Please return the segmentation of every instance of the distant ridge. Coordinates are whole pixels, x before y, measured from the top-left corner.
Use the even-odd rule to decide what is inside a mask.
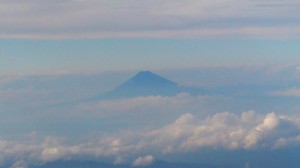
[[[128,98],[142,96],[155,96],[159,95],[164,96],[172,96],[176,95],[181,92],[184,92],[182,87],[178,86],[178,84],[165,78],[150,71],[140,71],[127,81],[111,91],[106,93],[102,95],[97,96],[96,99],[109,99]]]

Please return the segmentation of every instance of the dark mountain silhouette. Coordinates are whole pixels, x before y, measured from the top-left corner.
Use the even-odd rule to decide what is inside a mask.
[[[269,91],[273,89],[274,91],[274,87],[270,88],[269,86],[263,86],[257,85],[259,86],[237,85],[232,85],[213,88],[205,88],[187,87],[181,86],[174,82],[152,72],[148,71],[140,71],[130,79],[111,91],[86,100],[116,99],[123,98],[129,98],[143,96],[175,96],[181,93],[187,93],[193,95],[232,95],[239,96],[242,98],[248,98],[252,96],[265,98],[264,91]]]
[[[130,79],[113,90],[109,92],[102,95],[97,96],[96,99],[107,99],[122,98],[126,98],[142,96],[154,96],[158,95],[165,96],[173,96],[178,94],[182,92],[186,92],[192,94],[197,94],[201,93],[200,89],[190,88],[183,87],[178,85],[178,84],[163,77],[153,73],[149,71],[141,71],[138,73]]]
[[[166,87],[173,86],[177,86],[177,84],[176,83],[166,79],[160,76],[149,71],[141,71],[138,73],[128,81],[121,86],[121,87],[132,86],[142,86],[140,85],[151,87],[159,87],[164,86],[162,87],[168,86]]]

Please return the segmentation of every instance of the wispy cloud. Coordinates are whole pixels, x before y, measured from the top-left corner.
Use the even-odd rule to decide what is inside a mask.
[[[132,164],[133,166],[137,166],[137,167],[141,166],[145,166],[149,165],[153,163],[155,159],[154,158],[152,155],[148,155],[143,157],[142,156],[138,157]]]
[[[273,95],[278,96],[295,97],[300,97],[300,88],[293,87],[295,88],[290,88],[283,90],[275,91],[271,94]]]
[[[154,96],[138,97],[121,99],[111,100],[104,100],[100,101],[83,103],[78,105],[74,107],[78,111],[84,112],[86,114],[89,112],[95,115],[100,115],[104,113],[122,113],[138,111],[150,112],[152,113],[155,111],[163,111],[168,112],[176,110],[182,112],[181,109],[187,109],[190,107],[194,107],[194,108],[202,106],[212,103],[212,102],[225,101],[230,98],[223,96],[207,96],[205,95],[193,96],[187,93],[181,93],[177,95],[169,97],[163,96]]]
[[[134,0],[114,2],[106,0],[98,1],[93,0],[83,1],[78,0],[56,1],[52,1],[46,0],[41,2],[36,0],[24,1],[16,0],[18,1],[0,1],[0,24],[1,28],[0,33],[0,37],[27,38],[92,38],[115,37],[185,37],[189,38],[194,37],[243,36],[276,38],[279,37],[299,37],[300,33],[298,29],[300,25],[298,15],[299,3],[292,0],[285,1],[284,3],[278,3],[278,1],[239,1],[235,0],[201,1],[190,0],[186,1],[173,1],[169,0],[165,1],[158,0],[150,1],[140,1]]]

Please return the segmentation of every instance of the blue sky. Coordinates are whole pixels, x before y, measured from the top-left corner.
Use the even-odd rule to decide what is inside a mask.
[[[61,73],[65,72],[72,73],[87,73],[109,71],[153,69],[151,70],[168,69],[181,69],[194,68],[204,66],[251,66],[274,65],[296,65],[299,61],[299,55],[300,41],[286,39],[282,40],[262,39],[164,39],[124,39],[97,39],[91,40],[87,39],[81,40],[44,40],[14,39],[0,39],[1,47],[1,75],[14,74]]]
[[[70,158],[107,159],[117,164],[126,163],[138,166],[152,163],[156,160],[165,159],[176,162],[183,158],[192,162],[199,161],[198,154],[205,155],[208,150],[213,162],[218,163],[213,157],[221,151],[234,158],[239,151],[244,151],[240,161],[244,162],[247,155],[251,161],[251,152],[271,152],[298,150],[300,145],[299,101],[300,93],[300,19],[299,15],[300,7],[298,0],[214,0],[187,0],[183,1],[175,0],[83,0],[12,0],[2,0],[0,4],[0,150],[0,164],[7,162],[38,163]],[[183,86],[189,86],[219,90],[221,93],[193,95],[186,93],[170,96],[157,95],[109,100],[86,101],[93,97],[111,90],[131,77],[140,70],[150,70]],[[219,160],[225,160],[219,154]]]

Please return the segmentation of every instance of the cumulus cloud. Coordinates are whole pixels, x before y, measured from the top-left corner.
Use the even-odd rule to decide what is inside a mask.
[[[137,167],[141,166],[145,166],[149,165],[153,163],[155,159],[154,158],[152,155],[148,155],[143,157],[142,156],[138,157],[132,164],[132,165]]]
[[[298,127],[290,126],[294,124],[287,120],[278,116],[274,113],[270,113],[264,116],[258,115],[252,111],[241,113],[241,116],[231,113],[218,113],[202,121],[197,121],[195,117],[190,114],[186,114],[177,119],[175,122],[160,129],[151,131],[147,133],[147,136],[153,138],[152,143],[155,146],[159,146],[163,153],[168,153],[188,151],[194,151],[203,147],[212,147],[232,149],[236,149],[267,148],[272,148],[276,145],[276,141],[283,137],[296,137],[300,133]]]
[[[114,164],[121,164],[128,161],[124,158],[132,158],[134,155],[137,159],[132,161],[132,166],[144,166],[153,163],[155,159],[153,155],[141,156],[144,153],[152,153],[168,154],[192,152],[196,151],[202,148],[218,148],[230,150],[241,149],[249,150],[250,149],[274,149],[300,145],[300,119],[295,117],[285,116],[278,115],[272,112],[265,115],[258,114],[253,111],[248,111],[239,115],[227,112],[222,113],[218,113],[209,117],[200,119],[194,115],[188,113],[182,115],[171,123],[162,127],[152,129],[128,131],[112,134],[108,134],[97,137],[88,138],[81,141],[70,143],[66,138],[52,137],[45,137],[42,141],[34,140],[29,140],[16,141],[5,139],[1,139],[0,144],[0,159],[2,162],[14,160],[16,165],[25,165],[29,162],[46,162],[63,159],[69,159],[83,156],[96,158],[109,157],[116,158]]]
[[[186,1],[170,0],[139,1],[135,0],[130,0],[125,2],[121,1],[117,3],[106,0],[99,1],[93,0],[83,1],[75,0],[59,1],[61,2],[47,0],[43,1],[33,0],[26,2],[19,0],[14,1],[0,1],[0,24],[1,28],[0,37],[48,38],[90,38],[113,37],[191,37],[237,35],[254,35],[258,36],[266,34],[269,36],[288,36],[299,35],[297,19],[299,1],[289,0],[282,3],[278,1],[248,1],[224,0],[212,1],[206,0],[202,1],[190,0]],[[284,24],[273,24],[283,22]]]
[[[56,137],[46,137],[42,142],[36,141],[29,142],[9,140],[4,139],[0,141],[0,160],[3,164],[6,161],[16,160],[15,164],[19,165],[24,162],[48,162],[57,160],[64,159],[74,158],[82,156],[89,157],[98,158],[110,156],[119,156],[119,155],[127,152],[134,151],[135,146],[126,144],[121,144],[120,140],[112,136],[110,137],[102,137],[95,140],[91,140],[75,144],[65,143],[62,138]],[[123,158],[117,158],[117,161],[120,162]]]

